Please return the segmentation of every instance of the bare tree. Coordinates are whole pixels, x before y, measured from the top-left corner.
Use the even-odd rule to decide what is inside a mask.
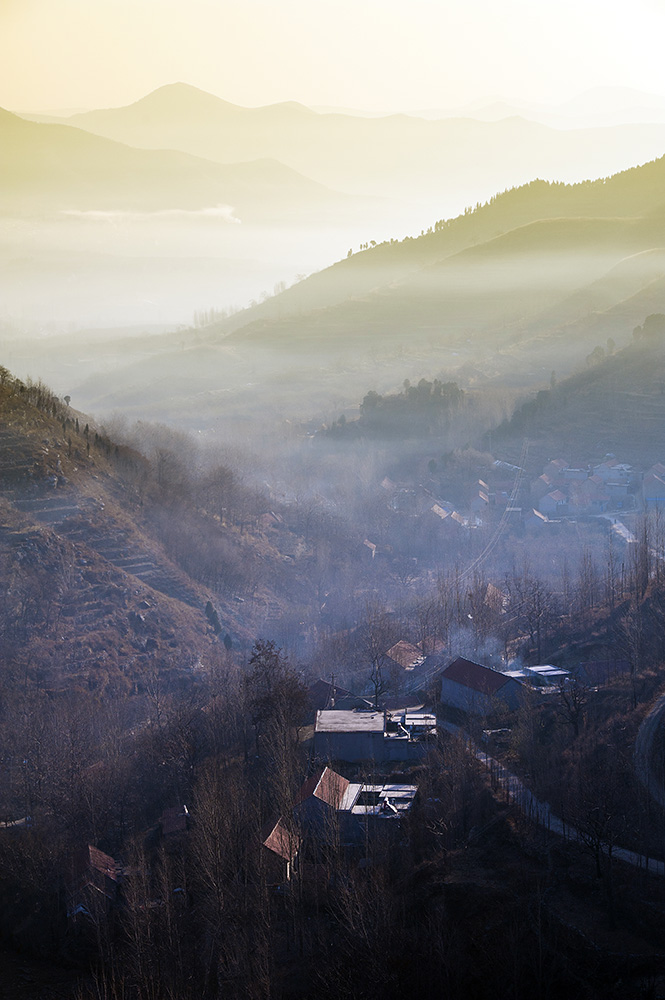
[[[564,721],[572,727],[575,739],[579,736],[580,729],[584,722],[589,689],[576,677],[569,681],[565,678],[559,685],[559,703],[557,707],[559,715]]]
[[[397,628],[385,610],[378,604],[368,602],[365,608],[365,614],[363,623],[361,627],[361,653],[364,659],[370,666],[370,683],[372,687],[375,708],[379,707],[379,701],[388,688],[389,680],[385,673],[388,662],[388,651],[397,640],[398,636]]]

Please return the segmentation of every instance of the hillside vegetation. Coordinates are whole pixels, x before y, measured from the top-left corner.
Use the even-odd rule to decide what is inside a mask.
[[[2,587],[2,654],[7,665],[21,664],[35,682],[49,688],[73,677],[93,687],[143,685],[150,674],[163,675],[170,684],[189,677],[200,658],[216,654],[220,649],[244,651],[269,614],[286,613],[289,600],[297,602],[300,585],[259,523],[271,502],[246,486],[224,465],[197,467],[190,443],[173,437],[168,431],[143,427],[146,457],[133,448],[115,442],[40,384],[22,383],[3,368],[0,372],[0,576]],[[287,548],[297,545],[285,525],[282,544]]]
[[[490,203],[453,220],[436,223],[431,232],[414,239],[386,243],[353,255],[261,303],[205,328],[184,334],[177,348],[156,338],[149,357],[125,358],[111,381],[94,377],[76,389],[86,405],[95,398],[104,409],[122,406],[127,412],[189,415],[196,399],[197,426],[206,427],[222,414],[253,421],[258,397],[262,413],[329,420],[331,407],[348,408],[370,388],[382,394],[408,378],[416,382],[423,376],[457,381],[464,387],[491,384],[524,388],[548,382],[553,369],[561,378],[577,368],[596,345],[611,336],[621,347],[647,313],[664,311],[665,158],[608,179],[569,186],[537,182],[498,196]],[[134,386],[140,382],[145,389],[137,401]]]
[[[357,253],[308,278],[287,290],[276,300],[272,299],[226,321],[220,329],[231,330],[243,325],[253,318],[281,317],[331,305],[346,298],[362,295],[381,285],[388,286],[416,271],[441,261],[467,248],[486,243],[503,234],[543,220],[577,219],[577,241],[573,230],[569,235],[559,226],[561,236],[551,230],[545,235],[553,241],[548,245],[563,249],[593,243],[593,232],[589,223],[580,220],[630,218],[645,216],[658,217],[665,205],[665,157],[625,171],[611,177],[571,184],[535,180],[496,195],[485,204],[454,218],[436,221],[428,232],[418,237],[385,242]],[[515,237],[518,243],[534,239],[534,234],[528,230],[526,236]],[[590,226],[586,233],[581,229],[585,225]]]
[[[631,344],[614,354],[613,345],[598,345],[589,356],[586,369],[537,394],[518,408],[512,417],[493,432],[493,440],[519,454],[524,436],[529,437],[531,459],[541,457],[543,461],[559,452],[563,446],[570,461],[584,463],[593,455],[616,454],[623,462],[647,467],[659,458],[665,434],[665,316],[653,313],[636,330]]]

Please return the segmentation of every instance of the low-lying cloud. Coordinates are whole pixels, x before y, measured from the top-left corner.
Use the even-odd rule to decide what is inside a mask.
[[[220,220],[227,223],[241,224],[241,220],[234,215],[234,207],[229,205],[220,204],[196,209],[182,209],[176,208],[151,211],[99,210],[80,210],[76,209],[62,210],[61,214],[70,217],[106,222],[135,222],[154,221],[166,219],[179,219],[192,220],[207,219],[215,221]]]

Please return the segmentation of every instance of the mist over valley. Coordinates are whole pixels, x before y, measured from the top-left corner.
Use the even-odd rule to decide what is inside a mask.
[[[635,34],[632,16],[610,43],[611,14],[498,12],[483,1],[439,10],[417,0],[407,17],[340,0],[336,13],[301,6],[171,4],[157,12],[140,0],[131,17],[77,10],[81,47],[45,5],[34,23],[12,4],[0,16],[19,53],[35,49],[34,73],[0,65],[0,955],[8,995],[34,1000],[292,1000],[420,996],[456,1000],[658,997],[665,993],[664,827],[665,595],[665,97],[645,55],[640,77],[633,45],[652,55],[661,15],[649,4],[649,30]],[[620,36],[628,72],[607,69]]]

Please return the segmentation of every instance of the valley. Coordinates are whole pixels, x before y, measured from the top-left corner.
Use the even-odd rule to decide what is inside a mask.
[[[622,114],[598,92],[557,106],[479,101],[461,114],[367,114],[287,100],[247,107],[186,83],[153,87],[132,104],[65,114],[0,111],[0,951],[7,995],[31,1000],[290,1000],[401,996],[407,988],[426,997],[636,1000],[665,993],[663,690],[665,655],[665,103],[627,91]]]

